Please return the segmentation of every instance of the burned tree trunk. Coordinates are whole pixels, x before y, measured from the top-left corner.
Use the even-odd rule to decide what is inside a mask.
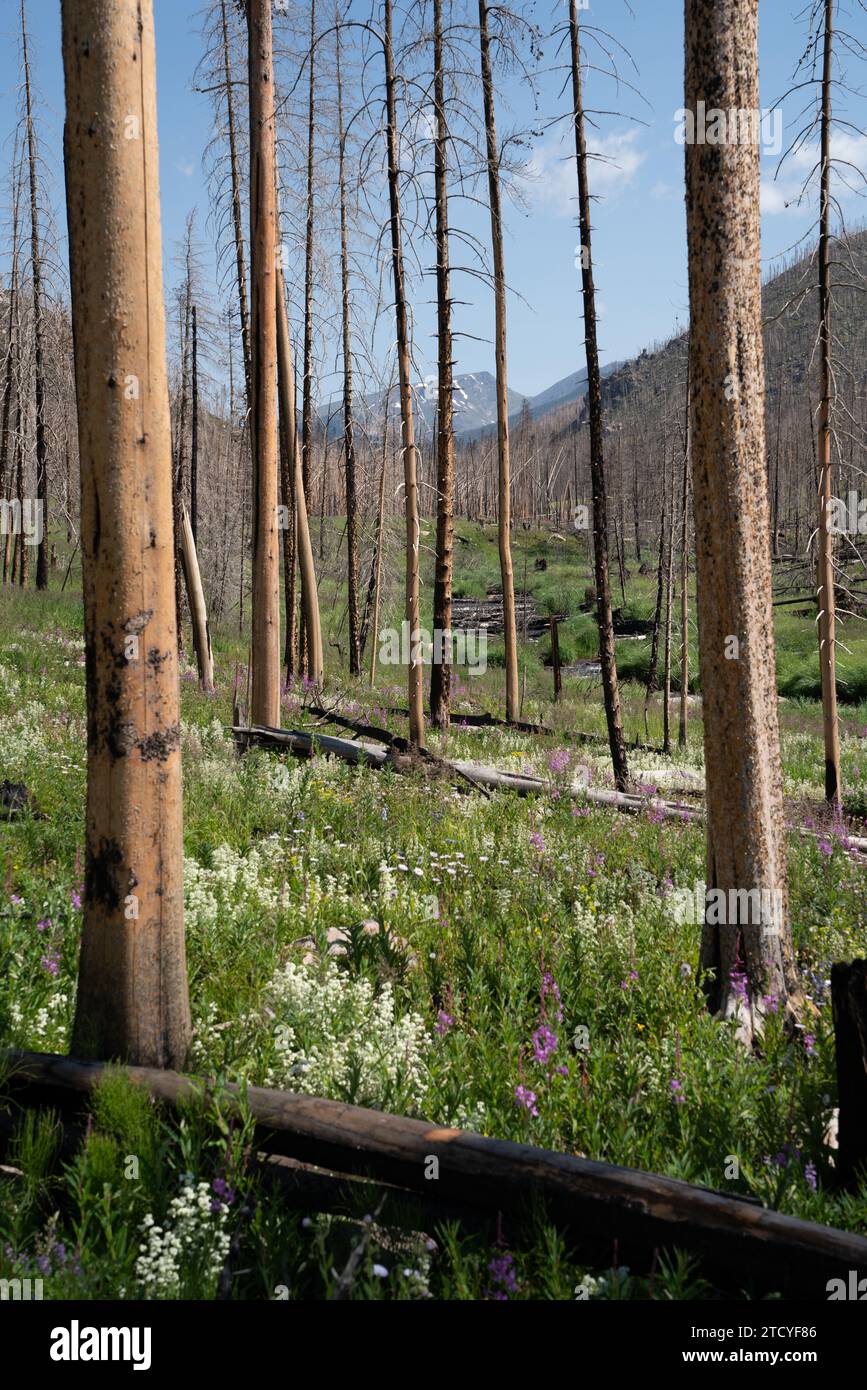
[[[270,0],[248,0],[249,67],[252,284],[252,353],[253,537],[252,612],[252,689],[251,716],[254,723],[278,725],[280,705],[279,582],[277,391],[277,243],[275,126],[271,7]]]
[[[831,969],[831,984],[839,1110],[838,1142],[839,1146],[836,1163],[836,1177],[844,1188],[856,1190],[867,1169],[867,961],[860,959],[848,964],[835,962]]]
[[[191,1037],[183,926],[183,853],[178,670],[174,603],[170,417],[166,369],[156,122],[155,62],[151,0],[62,0],[63,52],[67,107],[65,157],[81,474],[81,533],[84,580],[88,734],[87,853],[83,933],[72,1047],[81,1055],[161,1067],[183,1066]]]
[[[212,694],[214,690],[213,671],[213,660],[206,604],[191,519],[184,504],[181,504],[181,551],[198,671],[200,687],[204,693]]]
[[[579,197],[579,219],[585,340],[588,381],[587,385],[593,518],[594,568],[602,682],[610,749],[616,786],[621,791],[628,785],[628,769],[621,713],[609,577],[607,503],[604,462],[601,380],[598,354],[595,294],[592,260],[589,181],[581,71],[580,38],[576,0],[569,0],[573,105]]]
[[[719,144],[685,143],[691,327],[689,351],[692,471],[707,795],[707,890],[721,890],[736,912],[706,912],[700,959],[711,1009],[737,1018],[744,1041],[760,1030],[765,998],[772,995],[786,1011],[798,1006],[798,985],[789,923],[772,609],[768,490],[765,464],[764,389],[759,226],[759,150],[754,132]],[[686,54],[685,111],[694,120],[699,101],[728,112],[758,111],[757,0],[686,0]]]
[[[689,479],[690,457],[690,427],[687,419],[684,453],[682,489],[681,566],[681,658],[678,745],[682,748],[687,746],[688,716],[689,652],[689,602],[688,589],[689,567]],[[687,382],[687,417],[689,413],[689,386]]]
[[[833,0],[824,0],[824,38],[822,86],[819,266],[820,356],[821,394],[819,417],[819,465],[820,469],[817,586],[825,768],[825,796],[829,802],[839,805],[841,800],[840,745],[836,684],[836,613],[833,546],[830,530],[833,488],[831,409],[832,404],[830,244],[831,184],[831,99],[833,20]]]
[[[194,303],[191,308],[191,440],[190,463],[190,500],[189,521],[194,542],[198,542],[198,418],[199,412],[198,389],[198,352],[197,309]]]
[[[294,371],[289,334],[283,273],[280,269],[277,273],[277,342],[281,414],[286,422],[286,436],[293,462],[294,524],[301,580],[302,613],[307,636],[306,655],[306,676],[317,685],[322,683],[324,663],[316,574],[297,440],[295,436]]]
[[[422,676],[423,672],[420,638],[419,553],[420,534],[417,479],[417,450],[415,440],[411,380],[411,352],[405,281],[399,175],[396,86],[393,53],[392,20],[392,0],[384,0],[384,29],[383,44],[385,68],[387,119],[387,152],[390,207],[390,222],[402,436],[406,530],[406,618],[409,633],[408,676],[409,738],[413,745],[422,745],[424,738],[424,721]]]
[[[227,115],[227,124],[230,160],[232,215],[236,262],[236,274],[245,380],[247,410],[251,410],[252,396],[252,359],[250,325],[247,292],[247,277],[245,260],[236,123],[229,45],[228,20],[225,0],[220,0]]]
[[[488,25],[488,8],[486,0],[479,0],[480,54],[486,137],[486,154],[492,245],[495,304],[495,330],[498,472],[498,538],[503,599],[506,689],[506,718],[511,721],[518,720],[520,712],[514,584],[510,537],[511,519],[511,490],[507,361],[506,290],[500,188],[499,159],[495,119],[494,94]]]
[[[347,216],[347,195],[345,165],[345,141],[341,63],[341,35],[338,9],[336,28],[336,70],[338,125],[341,268],[341,297],[344,377],[343,403],[344,411],[344,456],[346,500],[347,587],[349,642],[349,670],[354,677],[360,675],[359,608],[358,591],[358,537],[356,481],[356,456],[353,411],[353,369]]]
[[[39,590],[48,588],[48,537],[49,529],[47,463],[45,369],[44,356],[44,315],[38,201],[37,168],[30,74],[24,0],[21,0],[20,14],[25,92],[25,104],[31,228],[31,266],[33,293],[33,324],[35,391],[36,477],[36,506],[41,512],[41,526],[37,552],[36,583]]]
[[[454,529],[454,467],[453,378],[447,172],[448,125],[446,116],[442,13],[442,0],[434,0],[434,100],[436,111],[435,163],[436,261],[438,334],[438,375],[436,495],[437,516],[436,535],[436,557],[433,606],[433,628],[442,634],[442,660],[431,665],[430,712],[433,726],[443,729],[449,725],[451,673],[452,576]]]

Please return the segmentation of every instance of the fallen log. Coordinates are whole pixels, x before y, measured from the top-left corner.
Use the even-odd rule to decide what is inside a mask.
[[[312,757],[317,750],[350,763],[362,763],[380,770],[389,766],[400,773],[420,764],[418,760],[392,747],[385,748],[357,740],[347,740],[317,733],[313,734],[298,730],[282,730],[255,725],[250,727],[233,726],[232,733],[238,747],[256,746],[278,751],[288,751],[297,756]],[[434,765],[460,776],[473,785],[485,790],[509,790],[521,796],[551,793],[551,783],[529,774],[517,774],[471,761],[436,759]],[[651,809],[662,817],[681,820],[701,815],[694,806],[641,795],[593,788],[580,781],[572,784],[571,795],[634,815]]]
[[[394,744],[386,748],[369,743],[296,730],[283,730],[262,726],[233,726],[232,733],[239,748],[257,746],[279,751],[285,750],[302,757],[312,757],[317,750],[351,763],[363,763],[376,768],[390,767],[399,773],[421,766],[426,756],[430,764],[465,781],[482,791],[509,790],[521,796],[551,794],[552,783],[530,774],[517,774],[472,761],[433,758],[420,749],[404,755]],[[566,793],[573,797],[629,814],[653,813],[659,819],[702,822],[704,818],[703,808],[694,804],[666,800],[655,796],[589,787],[582,779],[575,779]],[[857,858],[867,853],[867,838],[848,836],[848,852]],[[803,836],[815,839],[822,838],[823,832],[805,827],[789,825],[788,829]]]
[[[465,725],[470,728],[502,728],[517,732],[535,735],[558,737],[571,742],[587,745],[608,746],[607,735],[584,732],[557,730],[545,725],[518,720],[509,721],[487,713],[478,714],[452,711],[450,718],[452,726]],[[628,748],[663,756],[663,750],[658,746],[641,743],[637,740],[627,743]],[[385,708],[385,713],[405,718],[409,716],[406,708],[389,706]]]
[[[229,1109],[245,1107],[254,1120],[256,1147],[339,1173],[364,1175],[423,1197],[502,1214],[508,1223],[530,1204],[537,1204],[569,1239],[578,1256],[597,1268],[609,1263],[616,1241],[619,1261],[636,1271],[648,1269],[660,1250],[685,1249],[701,1257],[703,1270],[738,1291],[748,1284],[802,1298],[824,1300],[827,1280],[867,1274],[867,1238],[769,1211],[757,1203],[665,1177],[317,1098],[254,1087],[227,1086],[220,1093]],[[10,1052],[7,1090],[25,1104],[59,1106],[83,1103],[107,1072],[106,1064],[53,1055]],[[129,1080],[169,1107],[179,1107],[207,1094],[207,1083],[169,1071],[129,1066]]]

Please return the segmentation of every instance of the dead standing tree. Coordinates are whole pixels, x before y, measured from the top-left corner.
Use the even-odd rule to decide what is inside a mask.
[[[808,46],[797,67],[794,93],[808,88],[807,119],[779,161],[779,169],[790,155],[800,153],[818,134],[819,152],[801,188],[800,198],[804,198],[818,171],[818,349],[819,373],[818,448],[818,501],[816,581],[825,763],[825,796],[837,808],[842,798],[836,663],[837,633],[837,590],[841,579],[835,563],[834,488],[834,452],[841,453],[835,415],[847,413],[852,445],[863,449],[863,427],[839,398],[838,374],[843,364],[836,357],[832,318],[834,285],[832,247],[845,248],[845,232],[834,234],[832,216],[844,227],[843,211],[831,187],[834,173],[849,186],[853,174],[862,186],[867,180],[863,171],[831,151],[835,125],[845,137],[862,132],[835,112],[831,101],[836,87],[844,96],[850,89],[843,73],[835,74],[835,36],[840,50],[864,58],[865,47],[858,37],[835,27],[835,0],[811,0],[808,12]],[[867,9],[863,0],[856,0],[861,10]]]
[[[604,458],[602,406],[591,239],[590,198],[581,69],[580,33],[576,0],[569,0],[573,108],[579,199],[579,218],[582,284],[588,385],[587,389],[593,517],[594,569],[601,672],[609,742],[616,786],[624,791],[628,784],[628,769],[621,713],[609,579],[607,504]]]
[[[500,167],[496,127],[488,6],[485,0],[479,0],[479,34],[481,74],[486,136],[486,158],[491,232],[495,311],[495,364],[497,411],[498,489],[498,538],[503,604],[506,692],[506,717],[510,722],[519,720],[520,710],[514,582],[510,532],[511,524],[511,478],[510,473],[506,295],[506,287],[500,190]]]
[[[351,676],[359,676],[361,672],[358,584],[358,535],[355,431],[353,409],[353,358],[347,212],[346,137],[341,59],[341,12],[338,0],[335,21],[335,41],[338,135],[340,222],[341,298],[343,373],[344,460],[346,497],[347,580],[348,625],[349,629],[349,668]]]
[[[277,392],[277,226],[275,116],[271,0],[247,0],[250,122],[251,312],[253,491],[252,679],[251,718],[254,723],[278,727],[280,718],[279,571]]]
[[[151,0],[62,0],[63,52],[67,107],[65,157],[80,454],[88,725],[87,851],[83,933],[72,1047],[76,1054],[161,1067],[183,1067],[191,1036],[183,925],[183,861],[179,689],[174,601],[170,421],[166,368],[156,124],[155,60]]]
[[[397,83],[394,61],[392,0],[384,0],[384,23],[382,37],[386,93],[386,134],[393,286],[394,290],[400,406],[402,436],[401,443],[406,529],[406,590],[405,609],[409,635],[408,674],[409,740],[412,745],[419,746],[424,742],[423,673],[420,632],[419,555],[420,531],[417,480],[417,452],[415,440],[411,375],[411,347],[405,276],[398,148]]]
[[[48,506],[46,416],[44,316],[38,194],[36,141],[33,114],[30,66],[24,0],[20,0],[20,15],[30,207],[35,390],[36,480],[36,502],[42,513],[42,524],[37,553],[37,589],[48,588],[48,537],[49,529]]]
[[[442,644],[443,659],[432,664],[430,690],[430,711],[432,724],[441,729],[449,725],[451,673],[452,574],[454,535],[454,449],[452,309],[449,246],[448,195],[448,146],[449,134],[445,87],[442,0],[433,0],[435,139],[435,166],[434,170],[437,310],[438,386],[436,449],[437,483],[436,562],[433,607],[434,630],[447,635]]]
[[[760,263],[758,136],[753,122],[740,123],[718,144],[690,139],[689,119],[695,120],[699,102],[728,113],[758,113],[757,0],[686,0],[685,149],[691,328],[689,361],[692,469],[706,776],[707,834],[706,890],[723,890],[729,903],[762,894],[762,912],[727,912],[722,923],[708,909],[702,934],[700,965],[711,1009],[738,1019],[740,1037],[747,1042],[759,1031],[768,995],[788,1012],[798,1004],[798,984],[789,922],[771,595],[770,530],[764,431],[764,379]]]

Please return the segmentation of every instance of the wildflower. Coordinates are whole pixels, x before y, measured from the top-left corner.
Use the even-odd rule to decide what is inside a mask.
[[[231,1205],[234,1200],[235,1195],[234,1191],[223,1178],[218,1177],[213,1180],[212,1185],[212,1189],[218,1199],[227,1205]]]
[[[685,1103],[685,1097],[682,1084],[680,1080],[676,1078],[672,1078],[669,1083],[670,1088],[672,1092],[673,1098],[676,1104],[681,1104]]]
[[[563,1018],[561,997],[558,985],[549,971],[544,971],[541,990],[541,1000],[543,1016],[547,1011],[546,1000],[550,994],[555,1006],[553,1016],[558,1022],[562,1022]]]
[[[537,1029],[532,1038],[535,1060],[541,1064],[545,1064],[557,1049],[557,1036],[544,1024]]]
[[[438,1019],[435,1025],[435,1030],[441,1038],[449,1030],[454,1024],[454,1019],[441,1008],[438,1012]]]
[[[538,1117],[539,1113],[537,1106],[537,1097],[535,1093],[522,1085],[518,1085],[515,1089],[514,1095],[517,1103],[521,1106],[528,1110],[531,1116]]]
[[[823,838],[819,840],[818,845],[819,852],[826,857],[830,857],[833,852],[832,846],[828,840]]]
[[[37,931],[44,932],[52,927],[52,919],[48,918],[49,919],[44,919],[37,923]]]
[[[372,1268],[372,1273],[374,1277],[381,1279],[386,1279],[388,1276],[388,1271],[386,1267],[380,1264],[374,1264]]]
[[[59,959],[52,948],[48,953],[41,958],[40,964],[45,971],[53,976],[57,976],[59,969]]]
[[[812,1034],[805,1034],[803,1039],[805,1051],[807,1056],[814,1056],[816,1039]]]
[[[488,1269],[497,1288],[485,1291],[488,1297],[501,1301],[507,1300],[510,1294],[517,1292],[518,1288],[513,1256],[508,1251],[501,1255],[493,1258],[489,1263]]]
[[[545,845],[542,836],[538,831],[534,831],[530,837],[530,843],[538,852],[543,853],[545,852]]]
[[[730,980],[733,993],[745,1003],[748,1001],[748,989],[747,976],[745,972],[736,967],[730,973]]]
[[[818,1184],[816,1166],[812,1163],[808,1163],[805,1167],[804,1172],[804,1176],[808,1186],[816,1192]]]

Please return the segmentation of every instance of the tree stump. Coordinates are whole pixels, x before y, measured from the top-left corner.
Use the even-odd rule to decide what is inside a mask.
[[[832,966],[831,983],[839,1109],[837,1173],[841,1187],[855,1188],[860,1173],[867,1171],[867,960],[858,959],[850,963],[836,963]]]

